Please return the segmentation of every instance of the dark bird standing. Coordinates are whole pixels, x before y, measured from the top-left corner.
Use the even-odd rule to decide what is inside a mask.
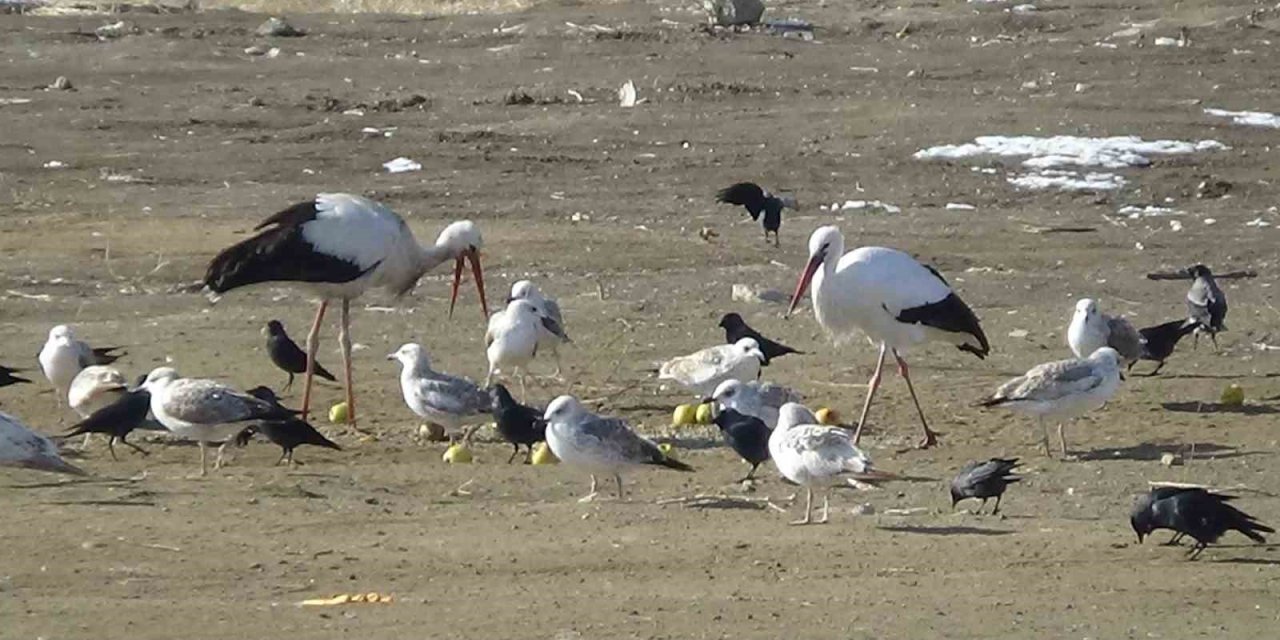
[[[981,499],[982,503],[975,513],[981,513],[987,502],[992,496],[996,499],[992,515],[998,514],[1002,496],[1005,492],[1008,485],[1020,481],[1021,477],[1012,475],[1019,459],[1005,459],[993,458],[985,461],[971,461],[964,466],[950,484],[950,491],[953,509],[959,501],[970,498]]]
[[[307,444],[338,450],[343,450],[340,446],[327,438],[306,421],[296,417],[266,420],[241,430],[234,438],[236,445],[241,447],[245,446],[255,433],[259,433],[275,444],[282,448],[282,454],[276,465],[284,462],[290,465],[294,464],[293,452],[296,447]],[[264,385],[248,390],[249,395],[282,408],[275,393]],[[290,409],[285,409],[293,413],[298,413]]]
[[[123,394],[114,402],[94,412],[82,421],[72,425],[71,430],[60,437],[67,438],[82,434],[99,433],[109,436],[108,447],[113,460],[119,460],[113,448],[117,441],[146,456],[150,453],[139,446],[127,441],[128,434],[148,423],[148,414],[150,409],[151,395],[147,389],[138,388]]]
[[[293,383],[295,374],[305,374],[307,365],[307,354],[291,338],[285,330],[281,322],[277,320],[270,320],[267,324],[265,330],[267,334],[267,352],[272,362],[279,368],[288,374],[288,380],[283,390],[288,390]],[[330,381],[336,381],[336,377],[318,363],[315,363],[314,375]]]
[[[30,383],[31,380],[14,374],[24,370],[0,365],[0,387],[4,387],[21,383]]]
[[[1187,273],[1195,279],[1186,296],[1186,303],[1190,319],[1194,320],[1199,324],[1193,344],[1193,349],[1198,342],[1199,333],[1207,333],[1217,350],[1216,333],[1226,330],[1225,319],[1228,309],[1225,295],[1218,286],[1209,268],[1201,263],[1186,269]]]
[[[1191,319],[1168,322],[1139,330],[1141,351],[1139,359],[1157,362],[1156,368],[1146,375],[1155,376],[1171,355],[1180,339],[1200,328],[1199,322]],[[1129,364],[1131,370],[1136,361]]]
[[[1235,496],[1213,493],[1202,488],[1157,487],[1138,499],[1131,513],[1131,525],[1141,543],[1145,536],[1157,529],[1167,529],[1177,532],[1171,544],[1183,535],[1191,537],[1197,541],[1189,553],[1189,559],[1194,559],[1210,544],[1216,543],[1223,534],[1233,529],[1258,543],[1265,543],[1267,539],[1258,532],[1274,533],[1274,529],[1260,523],[1253,517],[1228,504]]]
[[[732,312],[724,315],[718,325],[725,330],[727,344],[733,344],[745,337],[750,337],[756,341],[764,358],[761,365],[767,366],[771,360],[789,354],[803,354],[803,352],[772,340],[764,336],[748,325],[738,313]]]
[[[763,214],[762,224],[766,243],[771,232],[773,233],[775,247],[779,246],[778,232],[781,224],[781,215],[784,208],[798,208],[795,198],[789,195],[775,196],[756,184],[749,182],[742,182],[723,189],[717,193],[717,202],[744,206],[754,222]]]
[[[713,421],[720,429],[725,440],[736,453],[752,466],[749,472],[740,481],[752,480],[758,467],[771,458],[768,443],[771,433],[769,427],[760,419],[754,416],[742,414],[733,409],[722,409],[717,412]]]
[[[527,446],[526,464],[531,462],[533,444],[545,440],[546,421],[542,417],[542,410],[518,403],[503,384],[496,384],[488,389],[492,404],[492,410],[497,430],[502,438],[513,445],[513,452],[506,463],[511,463],[519,453],[520,444]]]

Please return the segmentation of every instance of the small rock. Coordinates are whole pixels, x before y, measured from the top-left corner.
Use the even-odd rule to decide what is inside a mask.
[[[260,44],[256,44],[244,49],[244,53],[251,56],[261,56],[267,54],[271,49],[270,45]]]
[[[1225,180],[1211,179],[1206,179],[1197,184],[1196,197],[1202,199],[1213,199],[1220,198],[1228,194],[1232,189],[1234,185],[1230,182]]]
[[[875,507],[869,503],[863,503],[851,509],[851,514],[855,516],[863,516],[874,515],[876,511]]]
[[[703,0],[703,8],[707,13],[709,22],[714,25],[727,26],[754,25],[759,22],[766,7],[761,0]]]
[[[73,86],[70,80],[64,76],[58,76],[52,84],[50,84],[48,88],[52,90],[72,90]]]
[[[297,29],[282,18],[272,17],[255,29],[256,34],[262,36],[289,37],[300,37],[306,35],[306,31]]]
[[[126,33],[127,27],[125,21],[119,21],[115,23],[101,26],[94,30],[94,34],[101,40],[105,40],[118,38]]]
[[[100,548],[104,545],[98,542],[90,541],[86,541],[81,544],[82,549],[87,550],[91,550]]]
[[[1166,452],[1160,457],[1160,462],[1163,466],[1170,467],[1182,464],[1181,458],[1175,454],[1170,452]]]
[[[785,304],[789,302],[789,297],[784,293],[775,289],[760,288],[753,285],[739,283],[732,286],[732,299],[736,302],[758,302],[778,304]]]

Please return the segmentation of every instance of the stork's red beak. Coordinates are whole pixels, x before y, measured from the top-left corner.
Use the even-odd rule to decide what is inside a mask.
[[[454,276],[452,286],[449,315],[451,319],[458,295],[464,262],[468,261],[475,279],[485,320],[489,317],[482,270],[479,251],[473,247],[460,253],[455,260]]]
[[[789,316],[796,308],[801,298],[808,289],[810,285],[811,281],[817,270],[822,265],[824,258],[824,254],[820,252],[811,257],[806,267],[799,280],[796,288],[794,292],[788,309],[784,317]]]

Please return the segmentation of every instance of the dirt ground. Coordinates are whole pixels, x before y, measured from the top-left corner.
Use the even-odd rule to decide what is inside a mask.
[[[312,307],[287,287],[231,293],[215,305],[185,290],[213,254],[267,215],[319,191],[370,193],[404,215],[423,241],[462,216],[482,225],[492,304],[516,278],[532,277],[560,299],[575,346],[564,351],[569,381],[531,387],[532,402],[570,391],[658,436],[670,436],[670,408],[690,398],[648,379],[649,364],[717,342],[716,318],[729,309],[811,355],[778,360],[766,377],[801,388],[815,405],[856,412],[875,353],[863,342],[832,350],[807,309],[785,321],[778,305],[733,303],[730,285],[750,281],[789,292],[805,259],[805,238],[818,224],[840,224],[850,243],[898,246],[936,264],[980,315],[995,349],[985,362],[941,345],[913,352],[918,388],[944,445],[913,451],[918,426],[902,383],[889,377],[864,442],[882,468],[930,479],[835,495],[830,525],[787,527],[798,507],[771,469],[750,495],[792,509],[692,509],[660,500],[700,494],[740,494],[743,465],[704,428],[674,433],[678,453],[697,473],[634,472],[628,501],[578,504],[588,478],[567,467],[505,465],[505,444],[480,444],[474,466],[442,464],[442,445],[420,443],[387,354],[406,341],[422,341],[444,371],[483,376],[483,326],[470,291],[449,320],[445,274],[437,271],[400,303],[372,295],[355,312],[360,420],[377,439],[322,423],[346,451],[299,450],[300,470],[272,467],[276,448],[255,443],[209,479],[195,481],[196,448],[139,439],[153,454],[110,460],[100,441],[78,460],[96,477],[76,482],[6,470],[0,483],[0,637],[13,638],[443,637],[508,638],[1162,638],[1267,636],[1277,624],[1277,551],[1233,535],[1192,563],[1158,537],[1138,547],[1126,521],[1131,500],[1154,479],[1230,487],[1262,522],[1279,523],[1275,414],[1280,408],[1273,332],[1276,230],[1276,207],[1277,132],[1203,115],[1203,107],[1276,111],[1275,61],[1280,11],[1241,1],[1038,3],[1038,12],[1010,13],[1008,4],[795,2],[772,11],[818,24],[816,41],[704,32],[689,4],[666,1],[602,6],[568,2],[519,14],[435,19],[386,15],[293,15],[309,36],[274,40],[278,58],[245,55],[264,16],[233,12],[0,18],[0,358],[29,367],[50,325],[67,322],[93,343],[125,345],[131,376],[168,361],[188,375],[218,377],[244,387],[285,382],[264,357],[260,325],[277,317],[301,337]],[[1159,377],[1130,376],[1116,400],[1069,431],[1079,461],[1046,460],[1026,419],[971,406],[1006,378],[1067,353],[1063,334],[1076,298],[1091,296],[1143,326],[1179,317],[1186,282],[1151,282],[1142,275],[1199,261],[1221,270],[1256,268],[1258,279],[1223,281],[1232,306],[1220,352],[1183,345]],[[1157,159],[1116,192],[1020,191],[972,167],[1013,167],[1017,161],[918,162],[913,151],[988,134],[1059,134],[1219,140],[1231,149]],[[1021,456],[1027,480],[1012,489],[998,518],[951,510],[944,483],[968,459]],[[796,191],[805,209],[786,217],[777,251],[739,211],[713,204],[714,190],[742,178]],[[51,434],[74,421],[42,384],[0,390],[4,410]],[[394,605],[299,609],[301,599],[368,590],[396,594]],[[1213,411],[1221,389],[1235,381],[1249,394],[1244,410]],[[826,211],[819,204],[881,199],[902,212]],[[1129,219],[1117,210],[1157,203],[1182,215]],[[614,92],[629,78],[647,103],[621,110]],[[422,162],[423,171],[390,175],[380,165],[400,155]],[[101,42],[85,33],[123,18],[125,36]],[[1204,180],[1230,182],[1227,198],[1197,192]],[[1087,233],[1032,233],[1047,226],[1094,227]],[[332,324],[321,362],[338,363]],[[1156,46],[1186,27],[1187,46]],[[338,401],[339,387],[323,386],[319,405]],[[1166,451],[1190,459],[1178,467],[1159,463]],[[64,75],[74,90],[43,90]],[[704,225],[720,233],[710,244],[697,237]]]

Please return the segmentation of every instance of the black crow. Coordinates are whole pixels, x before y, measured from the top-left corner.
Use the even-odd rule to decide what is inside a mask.
[[[1226,330],[1225,319],[1228,309],[1225,295],[1218,286],[1209,268],[1201,263],[1187,268],[1186,273],[1195,279],[1186,296],[1186,303],[1190,319],[1194,320],[1201,325],[1197,328],[1193,349],[1197,342],[1200,333],[1208,333],[1217,350],[1216,333]]]
[[[781,215],[783,208],[798,208],[795,198],[789,195],[774,196],[755,183],[742,182],[723,189],[717,193],[717,202],[739,205],[745,207],[754,222],[763,214],[762,224],[766,243],[770,232],[774,234],[774,246],[779,246],[778,232],[781,224]]]
[[[1275,529],[1259,523],[1256,519],[1228,504],[1235,496],[1213,493],[1202,488],[1157,487],[1138,499],[1131,513],[1130,522],[1141,544],[1145,536],[1157,529],[1168,529],[1176,532],[1173,543],[1182,535],[1191,536],[1196,542],[1189,553],[1189,559],[1195,559],[1208,545],[1216,542],[1226,531],[1235,530],[1258,543],[1265,543],[1267,539],[1258,532],[1274,533]]]
[[[282,448],[282,454],[276,465],[284,462],[291,465],[295,463],[293,456],[294,449],[300,445],[307,444],[329,448],[335,450],[343,450],[340,446],[328,439],[307,422],[294,416],[282,419],[265,420],[241,430],[234,438],[236,445],[241,447],[245,446],[255,433],[259,433],[275,444]],[[264,386],[259,386],[247,391],[250,395],[281,408],[276,395],[272,390]],[[295,414],[295,410],[285,409]]]
[[[1157,361],[1156,368],[1146,375],[1155,376],[1173,352],[1177,343],[1188,334],[1198,329],[1201,325],[1193,319],[1169,321],[1168,322],[1139,330],[1141,349],[1140,360]],[[1130,370],[1137,361],[1129,363]]]
[[[495,384],[488,389],[497,431],[502,438],[513,445],[513,452],[506,463],[511,463],[519,453],[520,445],[525,445],[528,449],[525,459],[526,464],[531,462],[532,446],[545,439],[546,422],[542,417],[542,410],[522,404],[515,400],[506,387],[501,384]]]
[[[279,368],[287,373],[289,377],[283,390],[288,390],[293,383],[295,374],[305,373],[307,364],[307,354],[289,337],[280,321],[271,319],[266,325],[267,339],[267,352],[272,362]],[[317,362],[315,366],[314,375],[330,381],[336,381],[336,377]]]
[[[116,440],[146,456],[149,452],[134,444],[127,442],[127,435],[147,423],[147,418],[150,408],[151,395],[148,390],[139,388],[125,393],[114,402],[94,412],[88,417],[72,426],[71,430],[61,436],[65,438],[88,433],[100,433],[109,436],[108,447],[113,460],[118,460],[114,450]]]
[[[30,383],[31,380],[14,374],[24,370],[0,365],[0,387],[4,387],[21,383]]]
[[[761,353],[765,356],[762,365],[767,366],[771,360],[789,354],[803,354],[803,352],[772,340],[764,336],[748,325],[738,313],[733,312],[723,315],[718,325],[725,330],[727,344],[733,344],[745,337],[753,338],[759,346]]]
[[[733,409],[722,409],[717,412],[713,421],[720,429],[725,440],[738,455],[752,466],[749,472],[739,481],[752,480],[757,469],[760,465],[770,459],[768,443],[772,431],[763,421],[757,417],[740,413]]]
[[[1012,475],[1019,459],[1005,459],[993,458],[986,461],[971,461],[964,466],[950,484],[950,491],[953,509],[959,501],[969,498],[981,499],[982,503],[976,513],[980,513],[990,498],[996,499],[992,515],[998,514],[1001,499],[1008,485],[1020,481],[1021,477]]]

